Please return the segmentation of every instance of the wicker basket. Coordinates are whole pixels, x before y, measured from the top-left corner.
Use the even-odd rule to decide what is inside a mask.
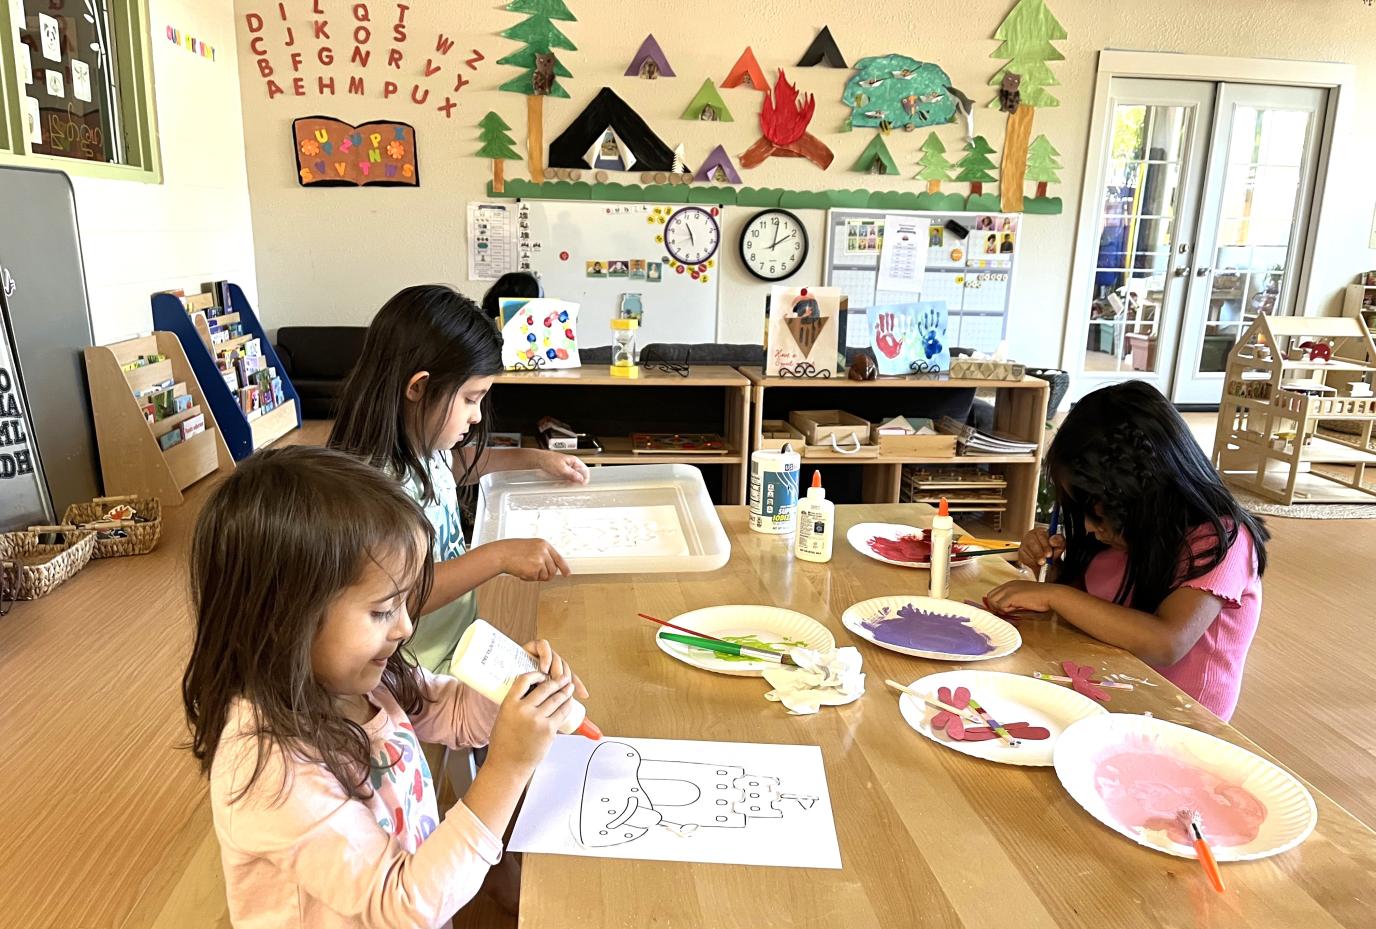
[[[155,548],[160,536],[162,526],[159,499],[126,495],[95,498],[91,503],[75,504],[68,507],[63,518],[64,523],[98,532],[117,529],[123,530],[128,534],[123,538],[96,538],[93,557],[98,559],[146,554]],[[123,520],[105,520],[104,516],[113,506],[128,503],[147,521]]]
[[[92,557],[95,540],[95,532],[66,526],[36,526],[24,531],[0,534],[0,584],[0,600],[31,600],[44,596],[81,570]],[[61,532],[64,538],[60,544],[40,544],[41,533]]]

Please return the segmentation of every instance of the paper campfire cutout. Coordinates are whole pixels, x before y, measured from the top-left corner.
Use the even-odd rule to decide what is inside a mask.
[[[831,164],[835,154],[820,140],[806,131],[815,110],[815,100],[812,94],[799,94],[797,88],[786,80],[784,71],[780,68],[775,86],[772,90],[767,90],[760,116],[760,122],[763,136],[741,156],[740,163],[742,168],[754,168],[773,155],[805,158],[824,170]]]
[[[601,849],[636,841],[658,825],[685,837],[702,828],[745,828],[752,818],[783,818],[785,804],[796,802],[801,810],[810,810],[819,797],[779,792],[780,778],[747,773],[742,766],[646,759],[631,745],[613,741],[601,741],[588,759],[574,833],[581,846]]]
[[[989,726],[971,726],[964,718],[943,709],[937,711],[929,724],[934,732],[943,731],[947,737],[954,741],[987,741],[999,737]],[[1016,722],[1002,725],[1014,739],[1036,741],[1049,739],[1050,733],[1048,729],[1023,722]],[[971,694],[967,687],[958,687],[953,691],[946,687],[938,687],[937,700],[959,710],[966,710],[969,706]]]

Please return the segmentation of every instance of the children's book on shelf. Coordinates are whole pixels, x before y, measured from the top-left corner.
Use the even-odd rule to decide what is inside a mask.
[[[968,425],[959,422],[949,417],[942,417],[937,423],[938,432],[956,437],[962,454],[973,455],[1023,455],[1035,453],[1038,443],[1018,440],[1011,437],[998,434],[986,434]]]

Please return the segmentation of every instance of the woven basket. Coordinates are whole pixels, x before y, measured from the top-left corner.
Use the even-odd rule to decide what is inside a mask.
[[[64,526],[37,526],[25,531],[0,534],[0,584],[0,600],[31,600],[44,596],[81,570],[92,557],[95,540],[95,532]],[[61,531],[64,540],[56,544],[40,544],[40,534]]]
[[[68,507],[63,518],[63,523],[97,531],[123,529],[128,535],[124,538],[96,539],[93,555],[96,559],[146,554],[155,548],[160,536],[162,526],[161,521],[160,504],[157,498],[127,495],[95,498],[91,503],[74,504]],[[126,503],[130,505],[148,521],[123,520],[113,521],[102,518],[113,506]]]

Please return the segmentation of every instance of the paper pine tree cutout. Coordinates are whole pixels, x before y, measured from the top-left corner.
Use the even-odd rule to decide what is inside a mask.
[[[724,146],[718,145],[709,154],[699,167],[693,178],[697,182],[737,184],[741,184],[741,179]]]
[[[869,174],[896,175],[900,172],[896,163],[883,140],[882,135],[876,135],[865,149],[852,168],[853,171]]]
[[[824,26],[804,53],[798,63],[798,67],[811,67],[824,65],[828,67],[846,69],[848,66],[828,27]]]
[[[1010,71],[1022,77],[1019,89],[1022,105],[1037,107],[1055,107],[1060,102],[1045,89],[1059,83],[1047,62],[1064,60],[1064,56],[1051,42],[1068,38],[1065,30],[1046,6],[1045,0],[1019,0],[993,36],[1002,43],[990,57],[1005,60],[1006,64],[995,73],[988,84],[996,88],[1002,85],[1005,72]],[[996,93],[989,106],[999,108],[999,101]]]
[[[482,144],[477,156],[492,159],[492,188],[494,193],[504,192],[504,160],[519,160],[521,155],[513,148],[514,142],[506,133],[511,128],[494,112],[489,111],[479,123],[480,132],[479,139]]]
[[[704,80],[703,84],[681,116],[685,120],[732,122],[733,118],[722,99],[713,81],[709,78]]]
[[[733,88],[742,85],[766,93],[769,89],[768,82],[754,55],[752,48],[747,47],[734,65],[721,85],[724,88]]]
[[[977,136],[965,146],[966,155],[957,162],[956,167],[959,173],[954,179],[959,182],[968,182],[971,186],[971,194],[977,196],[983,194],[983,184],[996,182],[998,178],[992,173],[995,166],[989,155],[995,152],[983,136]]]
[[[501,85],[500,90],[524,94],[530,98],[527,110],[527,159],[532,183],[544,183],[543,99],[545,95],[565,98],[569,96],[556,78],[572,76],[553,53],[555,49],[574,51],[577,47],[555,26],[554,21],[575,22],[574,17],[562,0],[511,0],[504,9],[510,12],[527,14],[528,18],[502,32],[502,36],[524,43],[522,48],[498,60],[498,64],[510,65],[523,69],[523,73]]]
[[[1037,183],[1036,198],[1046,198],[1048,184],[1061,182],[1057,171],[1064,169],[1058,160],[1060,154],[1051,144],[1044,134],[1038,136],[1029,147],[1027,165],[1026,179]]]
[[[651,33],[643,41],[625,72],[625,76],[632,77],[637,76],[648,79],[655,79],[660,76],[669,77],[676,77],[655,37]]]
[[[685,145],[681,143],[675,147],[670,171],[675,174],[690,173],[685,163]]]
[[[927,190],[930,194],[939,192],[942,183],[950,180],[949,173],[952,166],[945,156],[946,148],[935,133],[931,131],[921,147],[923,154],[919,162],[923,169],[915,177],[928,181]]]

